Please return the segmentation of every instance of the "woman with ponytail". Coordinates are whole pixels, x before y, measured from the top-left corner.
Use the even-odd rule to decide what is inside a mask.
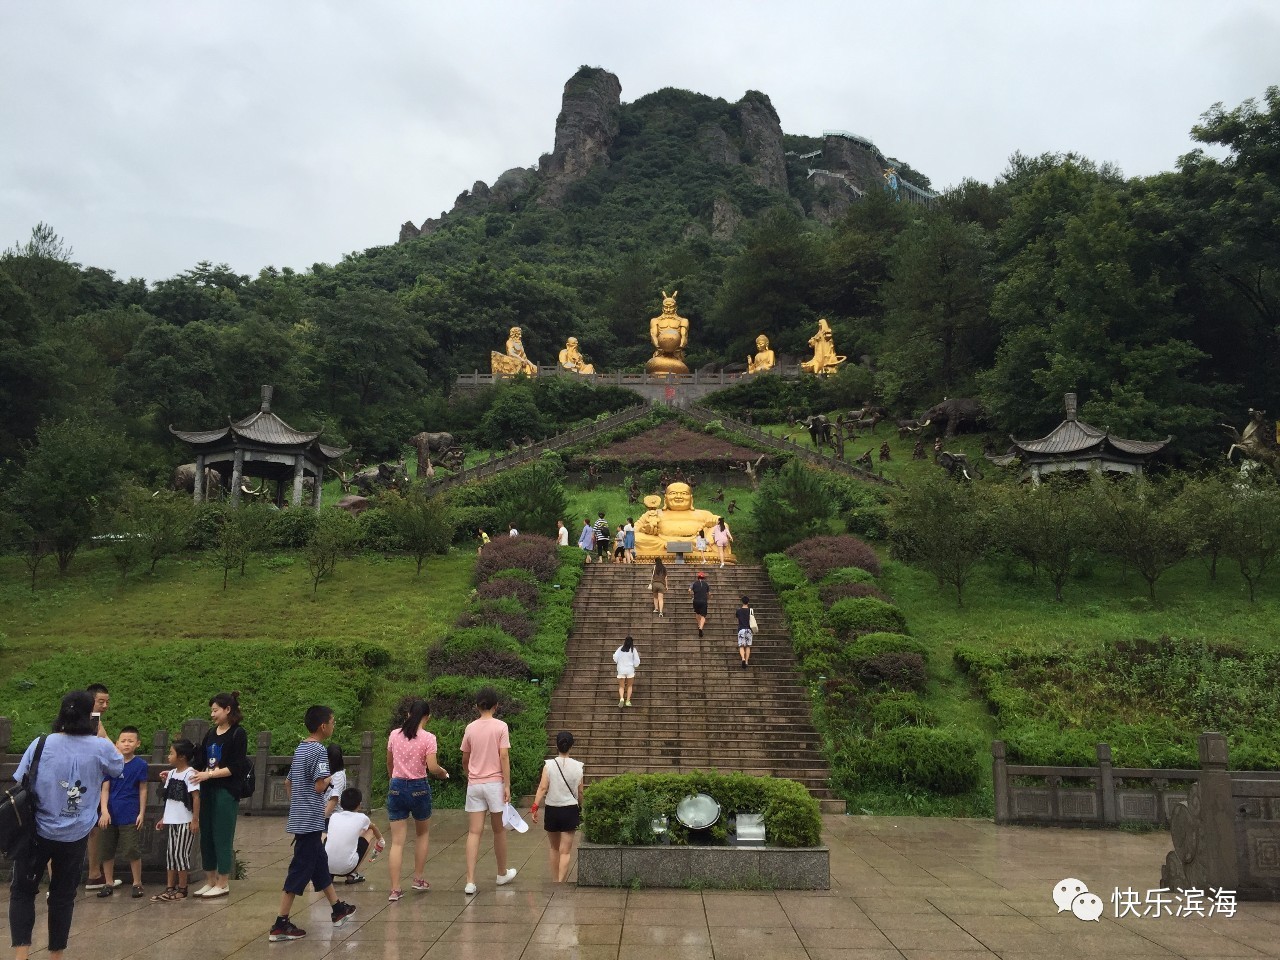
[[[425,699],[413,698],[404,701],[398,714],[401,723],[389,734],[387,750],[387,768],[390,779],[387,801],[387,812],[390,823],[391,843],[388,858],[390,881],[389,903],[402,899],[401,870],[409,816],[413,817],[415,828],[415,858],[412,889],[421,892],[431,888],[423,875],[428,852],[432,794],[428,774],[447,780],[450,774],[436,762],[437,742],[435,735],[426,731],[425,726],[430,717],[430,706]]]
[[[206,876],[206,884],[194,892],[193,897],[216,898],[228,895],[231,876],[234,871],[234,839],[240,798],[239,791],[249,759],[247,735],[241,726],[242,717],[238,692],[217,693],[209,702],[212,727],[203,738],[201,754],[197,758],[199,769],[192,778],[201,786],[200,827],[199,834],[202,863]]]

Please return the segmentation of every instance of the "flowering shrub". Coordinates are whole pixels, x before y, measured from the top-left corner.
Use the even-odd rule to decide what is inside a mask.
[[[536,610],[539,600],[539,590],[536,585],[514,577],[502,577],[496,576],[481,584],[477,589],[477,597],[481,600],[496,600],[509,597],[514,598],[524,610],[531,611]]]
[[[879,559],[873,548],[858,538],[850,535],[816,536],[802,541],[788,548],[785,553],[798,563],[811,581],[821,580],[830,572],[842,567],[858,567],[878,577],[881,570]]]
[[[510,598],[497,600],[482,601],[461,613],[455,624],[461,628],[486,627],[495,627],[522,642],[526,642],[531,639],[534,633],[534,625],[523,611],[516,609],[518,602]]]
[[[515,537],[502,536],[496,537],[483,548],[475,568],[475,582],[479,584],[487,581],[495,572],[511,568],[527,570],[541,582],[550,582],[559,566],[558,547],[553,539],[531,534],[522,534]]]

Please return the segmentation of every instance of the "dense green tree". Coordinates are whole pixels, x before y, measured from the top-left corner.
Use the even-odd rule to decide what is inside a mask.
[[[30,531],[33,539],[48,542],[57,558],[59,572],[65,574],[75,554],[93,533],[95,526],[110,508],[119,489],[125,454],[125,441],[121,436],[104,431],[100,425],[85,421],[63,421],[43,424],[37,431],[36,440],[9,494],[14,512]]]
[[[423,488],[414,488],[403,496],[393,491],[381,496],[381,506],[386,509],[405,548],[416,560],[416,572],[419,576],[422,566],[428,556],[447,552],[455,533],[455,524],[444,498],[428,496]]]
[[[1055,600],[1062,602],[1064,587],[1084,551],[1092,544],[1095,531],[1087,489],[1067,477],[1057,476],[1037,484],[1016,483],[991,486],[987,491],[995,511],[996,545],[1029,563],[1034,575],[1043,570],[1053,587]]]
[[[1091,507],[1097,525],[1098,541],[1102,548],[1138,572],[1148,586],[1150,599],[1154,600],[1156,585],[1161,576],[1172,567],[1201,548],[1185,502],[1178,499],[1173,484],[1143,477],[1109,478],[1098,475],[1090,483]]]
[[[10,276],[5,266],[0,263],[0,409],[4,410],[0,422],[0,463],[18,457],[21,443],[33,440],[39,421],[52,413],[58,396],[58,382],[66,372],[61,356],[52,343],[42,337],[42,332],[30,297]]]
[[[886,311],[879,355],[879,388],[884,401],[899,408],[921,409],[946,396],[971,395],[974,374],[991,362],[997,341],[987,315],[991,291],[989,238],[981,226],[958,222],[943,214],[919,219],[900,234],[889,256],[889,279],[884,288]]]
[[[761,554],[780,551],[808,537],[825,531],[825,525],[834,512],[834,503],[820,473],[814,471],[798,458],[793,458],[780,470],[765,477],[761,482],[749,519],[749,524],[756,547]]]
[[[1272,476],[1257,475],[1237,482],[1221,504],[1219,513],[1225,534],[1222,547],[1223,554],[1234,561],[1247,585],[1250,603],[1255,601],[1257,588],[1274,568],[1275,561],[1280,557],[1280,488]]]
[[[890,535],[896,554],[921,566],[936,577],[939,586],[948,585],[956,590],[957,606],[963,606],[963,592],[979,562],[983,560],[995,542],[995,518],[992,502],[984,487],[978,484],[953,481],[940,471],[930,473],[905,487],[892,503],[890,518]]]
[[[310,334],[317,372],[331,409],[355,408],[361,410],[380,401],[398,405],[425,388],[427,380],[421,361],[433,344],[432,338],[408,311],[398,297],[376,290],[341,290],[334,299],[317,301]]]
[[[57,323],[72,315],[77,308],[80,279],[79,265],[72,261],[73,251],[48,223],[41,222],[34,227],[27,242],[15,245],[0,254],[0,266],[27,295],[37,318],[42,322]]]

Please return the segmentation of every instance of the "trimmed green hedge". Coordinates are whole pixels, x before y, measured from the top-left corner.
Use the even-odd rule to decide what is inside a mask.
[[[824,617],[824,624],[832,629],[843,638],[850,638],[860,634],[875,632],[904,634],[908,632],[905,618],[897,607],[873,597],[842,598],[833,604]]]
[[[466,723],[476,716],[472,705],[476,690],[487,684],[499,690],[504,706],[497,714],[510,725],[513,796],[532,792],[536,788],[547,746],[546,726],[552,692],[566,665],[566,640],[573,625],[572,600],[583,571],[583,553],[574,547],[557,551],[555,572],[542,583],[529,570],[497,569],[490,580],[520,580],[536,583],[539,597],[531,636],[525,643],[494,627],[457,628],[427,651],[428,668],[465,671],[434,676],[425,692],[433,707],[432,729],[441,744],[438,759],[455,778],[448,783],[433,785],[437,806],[461,807],[466,785],[460,778],[460,742]],[[509,607],[515,600],[481,600],[477,595],[467,609],[471,611]],[[484,675],[483,668],[486,661],[503,670],[505,676]],[[519,668],[521,677],[510,676]]]
[[[831,572],[821,579],[819,586],[841,583],[875,584],[877,581],[874,575],[858,567],[842,567]]]
[[[862,741],[854,756],[854,768],[864,779],[888,785],[898,785],[929,790],[945,795],[965,792],[977,786],[980,773],[978,762],[978,744],[949,730],[914,726],[905,726],[884,732],[873,738]]]
[[[638,791],[643,791],[656,816],[667,815],[672,844],[688,843],[688,832],[675,818],[676,806],[689,794],[706,793],[721,805],[722,815],[711,834],[721,841],[727,837],[726,821],[730,815],[744,812],[763,813],[768,845],[782,847],[812,847],[820,844],[821,822],[819,803],[800,782],[779,778],[697,772],[689,774],[625,774],[593,783],[584,792],[583,815],[586,839],[592,843],[615,844],[624,842],[627,821]]]

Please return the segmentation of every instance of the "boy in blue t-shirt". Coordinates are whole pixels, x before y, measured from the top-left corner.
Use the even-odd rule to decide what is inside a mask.
[[[326,706],[315,705],[307,709],[304,720],[309,735],[296,749],[291,763],[287,788],[291,800],[286,830],[294,836],[294,851],[284,884],[279,914],[269,934],[269,942],[298,940],[306,936],[306,931],[295,926],[288,918],[295,896],[304,893],[309,882],[330,901],[333,927],[342,927],[357,907],[337,899],[322,838],[325,825],[325,794],[332,778],[324,742],[332,736],[335,725],[334,711]]]
[[[98,822],[100,833],[99,851],[105,883],[96,896],[104,899],[114,894],[114,863],[117,856],[129,862],[132,878],[132,898],[143,897],[140,831],[143,825],[148,792],[148,762],[135,754],[141,742],[137,727],[127,726],[121,729],[116,745],[123,759],[123,769],[118,777],[104,779],[101,790],[101,815]]]

